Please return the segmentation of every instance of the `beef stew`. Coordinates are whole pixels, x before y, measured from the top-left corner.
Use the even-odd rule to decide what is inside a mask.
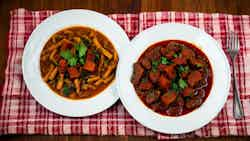
[[[190,43],[184,41],[176,40],[167,40],[152,45],[146,49],[139,58],[134,64],[133,69],[133,74],[131,78],[132,83],[138,96],[147,107],[156,112],[163,115],[170,116],[180,116],[188,113],[201,106],[209,94],[212,86],[213,79],[213,75],[211,65],[206,55],[197,47]]]

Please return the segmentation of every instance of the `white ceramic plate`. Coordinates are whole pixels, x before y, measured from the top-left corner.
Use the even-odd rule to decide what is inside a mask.
[[[81,26],[90,27],[99,31],[105,35],[112,43],[116,49],[120,58],[123,48],[129,45],[129,40],[126,34],[120,26],[115,22],[106,16],[102,14],[93,11],[87,10],[67,10],[58,13],[48,18],[38,25],[32,33],[27,42],[24,51],[22,61],[22,67],[24,79],[28,88],[35,99],[42,105],[46,108],[55,113],[62,115],[74,117],[79,117],[92,115],[100,112],[108,108],[116,102],[119,98],[116,92],[116,80],[107,88],[95,97],[81,100],[72,100],[64,98],[54,93],[46,84],[41,78],[40,69],[40,54],[44,46],[48,40],[52,35],[58,31],[68,27],[75,26]]]
[[[193,27],[189,25],[181,24],[171,23],[169,24],[163,24],[155,26],[145,30],[135,37],[131,42],[131,47],[128,51],[127,49],[125,53],[121,58],[118,67],[118,90],[119,96],[123,104],[129,113],[139,122],[145,126],[153,130],[164,133],[176,134],[189,132],[200,128],[210,122],[219,112],[222,108],[227,98],[229,92],[230,80],[230,70],[228,62],[226,57],[222,49],[218,43],[209,35],[200,29]],[[157,42],[172,39],[183,40],[193,44],[200,48],[207,56],[210,61],[214,75],[212,88],[210,93],[208,97],[205,101],[201,106],[190,113],[177,117],[173,117],[165,116],[158,114],[145,106],[135,92],[134,88],[130,80],[132,74],[133,68],[132,66],[134,62],[136,62],[142,53],[151,45]]]

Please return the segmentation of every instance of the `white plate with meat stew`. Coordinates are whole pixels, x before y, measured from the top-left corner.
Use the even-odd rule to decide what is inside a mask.
[[[33,97],[42,105],[51,111],[61,115],[76,117],[89,116],[101,112],[114,104],[119,98],[116,92],[116,70],[119,58],[124,47],[129,46],[129,40],[123,29],[115,22],[103,14],[88,10],[65,10],[49,17],[35,28],[28,40],[24,50],[22,64],[23,74],[25,82]]]
[[[129,113],[139,122],[145,126],[158,132],[176,134],[189,132],[200,128],[210,122],[219,112],[222,108],[228,96],[230,81],[230,71],[227,59],[222,49],[216,40],[202,30],[189,25],[172,23],[155,26],[145,30],[135,37],[131,42],[131,48],[120,58],[120,62],[118,66],[118,90],[120,98]]]

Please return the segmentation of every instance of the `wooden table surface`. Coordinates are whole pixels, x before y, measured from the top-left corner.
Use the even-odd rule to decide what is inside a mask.
[[[58,10],[77,8],[91,9],[105,14],[116,13],[135,13],[143,11],[159,11],[163,10],[174,11],[192,11],[212,13],[213,12],[218,12],[234,14],[245,14],[250,15],[250,0],[166,0],[162,1],[158,0],[0,0],[0,63],[0,85],[4,84],[4,73],[6,65],[7,51],[7,35],[9,28],[9,11],[16,8],[25,8],[31,10],[57,9]],[[34,135],[30,136],[26,135],[23,136],[19,135],[10,135],[6,136],[0,136],[0,139],[7,140],[17,141],[18,140],[41,141],[78,141],[82,140],[89,141],[106,141],[110,140],[125,141],[152,141],[157,139],[150,137],[145,137],[123,136],[48,136]],[[208,138],[182,139],[185,141],[199,140],[204,141],[220,141],[218,140],[229,141],[250,140],[250,137],[220,137],[218,138]]]

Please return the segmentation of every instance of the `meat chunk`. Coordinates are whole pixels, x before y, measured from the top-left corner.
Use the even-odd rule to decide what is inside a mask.
[[[87,53],[86,60],[94,61],[95,57],[95,53],[94,55],[92,51],[88,51]]]
[[[163,47],[162,46],[160,51],[162,55],[169,59],[173,59],[175,54],[176,54],[180,51],[181,47],[180,49],[179,44],[173,41],[171,42],[167,45],[168,46]]]
[[[203,67],[204,67],[204,63],[205,64],[201,59],[194,58],[191,58],[190,61],[190,63],[194,66],[198,68]]]
[[[96,65],[94,61],[95,55],[89,52],[88,51],[86,58],[85,65],[84,63],[83,69],[91,72],[94,72],[96,68]]]
[[[180,75],[182,78],[186,78],[188,75],[188,71],[183,71],[185,72],[181,72]]]
[[[171,50],[166,46],[162,47],[161,47],[160,51],[162,55],[166,57],[168,59],[172,59],[173,58],[175,53],[177,53],[173,50]]]
[[[63,59],[62,58],[59,62],[59,72],[64,73],[67,69],[67,61]]]
[[[184,106],[185,102],[184,104],[184,98],[183,100],[182,96],[178,96],[175,101],[176,102],[174,102],[170,105],[166,111],[167,115],[173,116],[177,116],[182,114],[182,113]]]
[[[155,71],[154,73],[154,71],[150,71],[149,75],[149,79],[154,83],[156,83],[158,80],[160,76],[160,72],[159,71]]]
[[[174,79],[176,77],[175,66],[176,65],[168,65],[170,66],[166,66],[164,69],[164,70],[169,78],[172,79]]]
[[[183,48],[181,52],[181,55],[184,57],[189,59],[195,57],[195,54],[193,50],[187,48]]]
[[[151,81],[147,81],[145,82],[141,82],[139,85],[139,89],[144,90],[148,90],[152,88],[153,87],[153,83],[152,85]]]
[[[166,110],[166,114],[170,116],[177,116],[181,115],[183,110],[183,106],[171,106]]]
[[[182,95],[185,97],[189,97],[194,95],[194,92],[192,88],[188,87],[186,87],[183,91]]]
[[[169,80],[163,75],[162,74],[159,78],[158,82],[160,87],[163,89],[167,90],[170,86],[171,83],[170,80]]]
[[[174,58],[174,55],[177,53],[173,51],[170,51],[168,52],[164,55],[167,59],[171,59],[170,60]]]
[[[187,63],[187,61],[185,57],[178,57],[174,59],[173,60],[174,63],[179,65],[183,65]]]
[[[176,103],[177,106],[179,106],[183,107],[185,103],[183,97],[182,96],[178,96],[175,103]]]
[[[179,47],[179,43],[174,42],[176,41],[171,41],[167,46],[168,50],[171,51],[177,52],[180,51],[181,48]]]
[[[156,47],[150,50],[151,51],[146,52],[146,56],[150,56],[151,61],[154,60],[159,60],[161,56],[160,49],[160,47]]]
[[[160,71],[164,71],[164,69],[165,69],[167,65],[161,64],[158,65],[158,70]]]
[[[135,63],[133,66],[134,70],[131,82],[135,85],[138,85],[140,81],[140,80],[144,73],[144,69],[141,65],[140,63]]]
[[[89,71],[90,72],[94,72],[96,67],[96,65],[94,61],[92,61],[86,60],[85,65],[84,63],[83,69]]]
[[[160,96],[160,91],[156,90],[156,91],[151,92],[146,95],[146,103],[149,104],[150,104],[158,100]]]
[[[62,40],[64,41],[62,44],[60,49],[63,51],[64,50],[69,49],[73,47],[73,44],[66,40]]]
[[[143,91],[138,88],[135,88],[135,90],[138,95],[141,99],[145,99],[145,97],[147,93],[147,91]]]
[[[160,110],[161,106],[159,102],[155,103],[154,103],[150,105],[150,106],[153,111],[157,111]]]
[[[177,96],[177,93],[173,91],[169,92],[168,92],[162,95],[161,98],[162,103],[167,106],[176,100]]]
[[[198,71],[195,71],[191,72],[188,76],[188,84],[193,87],[194,86],[198,83],[196,82],[199,82],[202,78],[202,74]]]
[[[80,74],[78,70],[74,67],[69,67],[67,70],[71,79],[80,77]]]
[[[149,70],[150,68],[151,70],[151,61],[147,58],[143,58],[142,60],[141,58],[141,63],[144,68]]]
[[[55,54],[54,57],[54,59],[57,63],[61,58],[59,54]]]
[[[167,46],[164,46],[160,48],[160,53],[164,56],[168,51]]]
[[[204,100],[200,97],[194,96],[196,97],[194,97],[190,99],[186,100],[185,105],[185,107],[189,109],[193,109],[201,105],[203,101]]]

